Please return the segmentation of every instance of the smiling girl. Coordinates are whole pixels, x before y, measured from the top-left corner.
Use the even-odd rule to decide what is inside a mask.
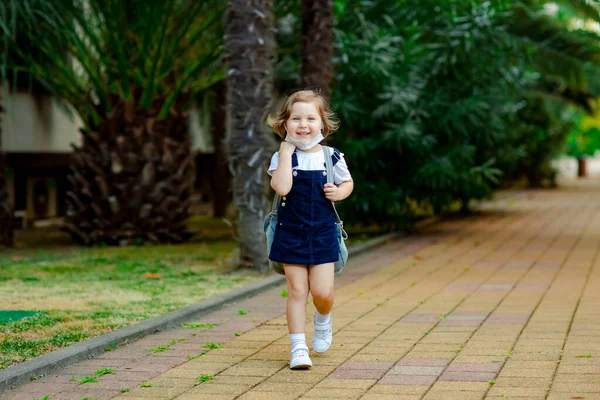
[[[288,290],[286,312],[291,344],[290,369],[304,369],[312,367],[305,335],[306,300],[310,291],[317,311],[314,317],[314,333],[312,339],[313,350],[319,353],[325,352],[332,344],[332,321],[331,312],[334,301],[334,265],[339,256],[338,230],[332,202],[342,200],[349,196],[353,189],[353,182],[343,155],[335,148],[331,154],[333,166],[334,184],[328,183],[324,155],[320,142],[337,129],[338,123],[323,97],[313,91],[306,90],[296,92],[289,97],[276,117],[269,117],[268,122],[283,140],[278,152],[273,155],[268,172],[272,177],[271,186],[282,198],[278,213],[278,224],[269,257],[272,261],[283,263]]]

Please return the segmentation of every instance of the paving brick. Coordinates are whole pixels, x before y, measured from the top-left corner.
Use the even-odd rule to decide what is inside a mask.
[[[450,363],[451,359],[443,359],[425,358],[421,359],[417,358],[404,358],[396,363],[397,366],[407,366],[440,367],[445,367]]]
[[[440,377],[440,381],[451,381],[474,382],[488,382],[496,378],[496,373],[492,372],[470,372],[464,371],[462,372],[444,372]]]
[[[348,361],[341,365],[340,365],[339,369],[351,369],[372,370],[389,370],[393,366],[393,362],[360,362]]]
[[[430,386],[437,380],[437,376],[419,376],[397,375],[386,375],[377,383],[383,385],[406,385],[419,386],[423,385]]]
[[[446,370],[446,372],[499,372],[503,364],[497,363],[489,364],[479,363],[451,363]]]
[[[252,391],[244,394],[239,397],[234,397],[235,399],[244,400],[294,400],[298,398],[298,395],[294,394],[290,394],[271,392],[264,392]],[[195,399],[189,398],[191,400],[198,400],[198,397],[193,398]],[[187,400],[189,399],[180,399],[183,400]],[[213,397],[210,398],[213,400]]]
[[[377,370],[345,369],[339,369],[329,375],[328,379],[379,379],[387,372],[384,370]]]
[[[421,395],[425,393],[430,389],[430,385],[390,385],[378,383],[369,389],[368,393],[377,394],[385,394],[387,395],[392,394],[415,395]]]
[[[493,386],[500,387],[504,386],[513,387],[541,387],[545,388],[549,386],[552,381],[552,378],[535,378],[513,377],[499,377],[495,379],[495,385]]]
[[[561,364],[558,368],[558,374],[564,374],[566,373],[571,374],[600,374],[600,365],[586,366],[563,365]]]
[[[366,391],[362,389],[341,389],[315,388],[303,394],[302,399],[312,399],[310,398],[317,399],[332,398],[345,399],[357,399],[361,397]]]
[[[600,383],[600,374],[558,374],[554,377],[553,381],[557,383]]]
[[[555,382],[552,386],[552,392],[569,392],[590,393],[600,393],[600,383],[557,383]]]
[[[551,392],[547,398],[547,400],[600,400],[600,394],[581,393],[577,392],[567,393],[553,393]]]
[[[207,396],[200,394],[190,393],[186,392],[175,398],[177,400],[199,400]],[[238,395],[216,394],[210,394],[210,400],[233,400],[238,398]],[[149,400],[146,398],[135,398],[135,400]],[[119,396],[119,400],[121,399]]]
[[[399,365],[401,366],[396,366],[391,369],[387,374],[394,375],[405,375],[428,376],[439,376],[443,372],[444,368],[442,367],[417,366],[409,366]]]
[[[484,398],[485,392],[479,392],[457,391],[448,391],[432,390],[426,394],[423,398],[423,400],[480,400]]]
[[[497,387],[494,385],[487,394],[490,396],[497,396],[504,395],[504,397],[512,398],[517,397],[539,397],[546,396],[547,392],[546,388],[528,387]]]
[[[422,397],[419,395],[400,395],[396,394],[392,395],[378,394],[372,394],[368,393],[361,397],[361,400],[418,400]]]
[[[528,369],[510,368],[505,368],[500,372],[499,377],[521,377],[544,378],[551,378],[554,374],[554,369]]]
[[[132,389],[130,392],[124,393],[118,395],[119,400],[123,400],[128,399],[131,397],[143,397],[147,399],[172,399],[185,392],[188,389],[183,387],[177,388],[155,387],[139,387],[135,388],[130,388]]]
[[[438,380],[433,387],[433,389],[441,391],[485,391],[489,389],[489,383],[479,382],[451,382],[447,381],[443,382]]]

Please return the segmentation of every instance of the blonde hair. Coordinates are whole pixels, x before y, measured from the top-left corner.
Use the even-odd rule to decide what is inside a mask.
[[[292,93],[287,99],[276,116],[269,116],[267,122],[283,140],[286,135],[285,124],[291,114],[293,105],[298,102],[313,103],[318,111],[322,120],[323,128],[323,136],[327,137],[338,129],[339,122],[324,97],[312,90],[302,90]]]

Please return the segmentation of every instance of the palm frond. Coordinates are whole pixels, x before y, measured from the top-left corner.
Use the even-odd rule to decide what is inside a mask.
[[[0,30],[14,50],[30,65],[34,74],[60,98],[72,105],[86,123],[96,124],[103,114],[109,114],[116,103],[136,102],[143,109],[158,108],[160,117],[164,117],[180,93],[192,89],[197,91],[224,77],[221,70],[222,36],[221,16],[226,3],[216,0],[203,0],[192,2],[183,2],[179,0],[56,0],[51,2],[44,0],[6,0],[18,13],[19,24],[17,32],[12,31],[6,19],[0,20]],[[34,52],[25,51],[17,46],[17,36],[27,36],[35,45]]]
[[[554,0],[554,2],[559,4],[572,10],[576,13],[578,17],[584,19],[588,19],[600,23],[600,3],[596,0]]]

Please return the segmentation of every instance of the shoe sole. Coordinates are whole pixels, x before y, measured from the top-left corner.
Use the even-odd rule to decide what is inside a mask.
[[[295,370],[300,370],[311,369],[312,365],[310,364],[298,364],[300,365],[290,366],[290,369]]]

